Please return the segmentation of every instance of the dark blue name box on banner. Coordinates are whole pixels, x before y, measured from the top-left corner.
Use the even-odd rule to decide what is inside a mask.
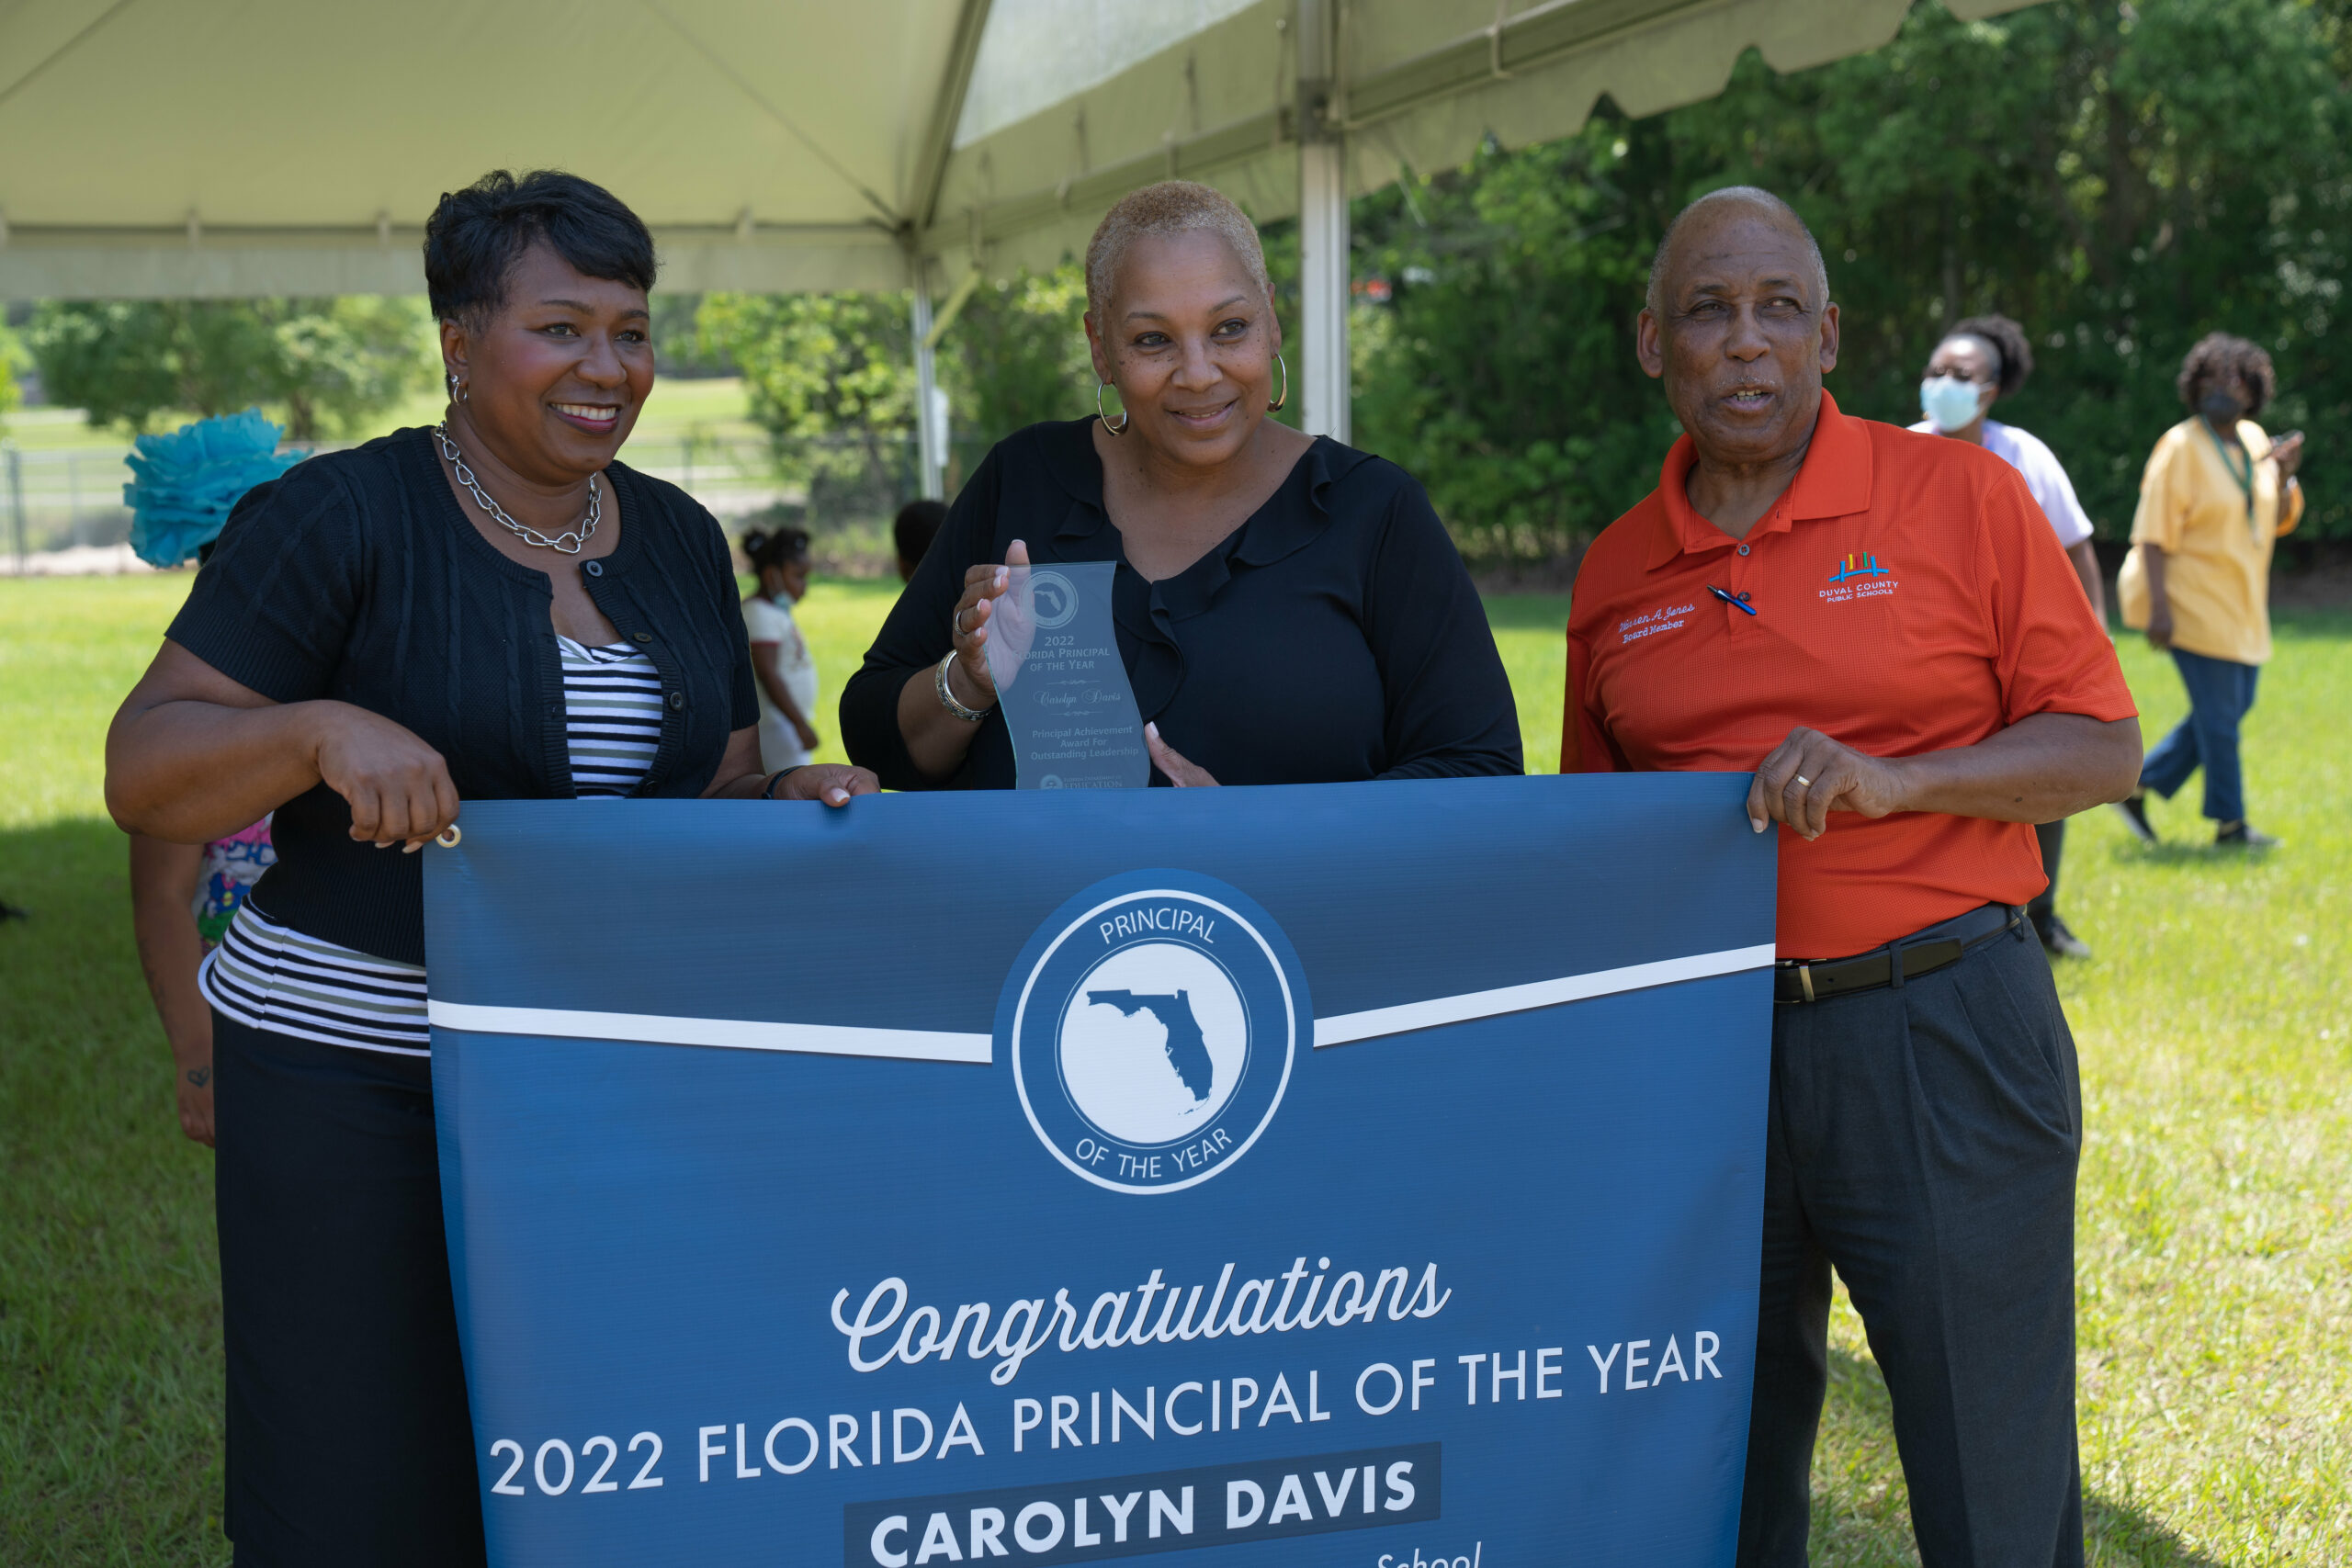
[[[1645,775],[1419,781],[1305,787],[871,796],[842,809],[751,802],[469,803],[458,846],[426,852],[427,942],[443,1188],[492,1562],[511,1568],[623,1564],[1060,1564],[1190,1552],[1183,1562],[1377,1568],[1724,1565],[1732,1562],[1752,1375],[1769,1059],[1775,839],[1748,830],[1743,775]]]

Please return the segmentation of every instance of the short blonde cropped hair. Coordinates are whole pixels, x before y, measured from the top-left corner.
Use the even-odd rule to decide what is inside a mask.
[[[1228,197],[1206,185],[1171,179],[1139,188],[1122,198],[1103,218],[1090,242],[1084,261],[1088,311],[1099,312],[1110,296],[1116,269],[1131,244],[1138,238],[1204,230],[1218,233],[1233,249],[1271,304],[1272,288],[1260,237],[1250,219]]]

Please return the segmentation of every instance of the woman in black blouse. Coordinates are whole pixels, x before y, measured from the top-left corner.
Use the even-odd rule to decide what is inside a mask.
[[[655,379],[647,307],[656,260],[644,225],[602,188],[565,175],[497,173],[441,202],[428,227],[424,262],[452,395],[444,423],[309,459],[243,501],[108,738],[108,807],[127,830],[198,843],[273,811],[277,863],[256,885],[203,977],[215,1019],[216,1189],[228,1374],[228,1529],[239,1564],[460,1564],[483,1561],[481,1507],[442,1224],[425,1018],[419,847],[456,820],[461,799],[628,795],[844,801],[876,787],[870,773],[836,767],[760,773],[752,676],[727,543],[713,518],[683,491],[614,463]],[[630,909],[620,888],[610,910],[548,909],[544,942],[597,962],[626,954]]]
[[[1420,487],[1390,463],[1266,419],[1286,391],[1280,333],[1256,231],[1233,202],[1204,186],[1170,181],[1130,194],[1106,216],[1088,249],[1086,325],[1098,378],[1117,391],[1123,415],[1033,426],[999,444],[971,479],[842,699],[842,728],[850,754],[894,788],[1012,788],[1015,764],[983,651],[1009,564],[1114,561],[1113,604],[1118,644],[1147,729],[1155,784],[1283,784],[1521,772],[1521,752],[1512,696],[1475,589]]]

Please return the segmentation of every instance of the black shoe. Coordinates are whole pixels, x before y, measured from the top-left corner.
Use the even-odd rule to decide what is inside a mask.
[[[2120,801],[2113,803],[2113,807],[2124,819],[2130,831],[2143,843],[2154,846],[2160,840],[2147,816],[2144,791],[2136,791]]]
[[[2045,950],[2053,957],[2088,959],[2091,955],[2090,947],[2067,927],[2063,919],[2052,913],[2045,921],[2036,921],[2037,932]]]
[[[2281,847],[2284,840],[2253,829],[2247,822],[2242,821],[2222,824],[2218,828],[2214,842],[2217,847],[2256,850],[2267,850]]]

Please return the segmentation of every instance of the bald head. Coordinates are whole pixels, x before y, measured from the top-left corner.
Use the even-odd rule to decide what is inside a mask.
[[[1732,186],[1712,192],[1690,202],[1671,220],[1654,254],[1648,278],[1645,306],[1655,315],[1659,311],[1663,286],[1680,243],[1692,232],[1703,232],[1717,221],[1736,217],[1756,218],[1801,239],[1809,260],[1816,291],[1814,305],[1817,309],[1827,302],[1829,291],[1825,264],[1816,241],[1792,207],[1776,195],[1756,186]]]
[[[1636,325],[1636,353],[1646,373],[1658,378],[1704,468],[1724,472],[1776,473],[1783,485],[1808,445],[1819,412],[1824,374],[1836,366],[1839,311],[1827,299],[1826,269],[1811,235],[1787,205],[1761,189],[1736,187],[1711,194],[1683,209],[1662,240],[1653,269],[1649,300]]]

